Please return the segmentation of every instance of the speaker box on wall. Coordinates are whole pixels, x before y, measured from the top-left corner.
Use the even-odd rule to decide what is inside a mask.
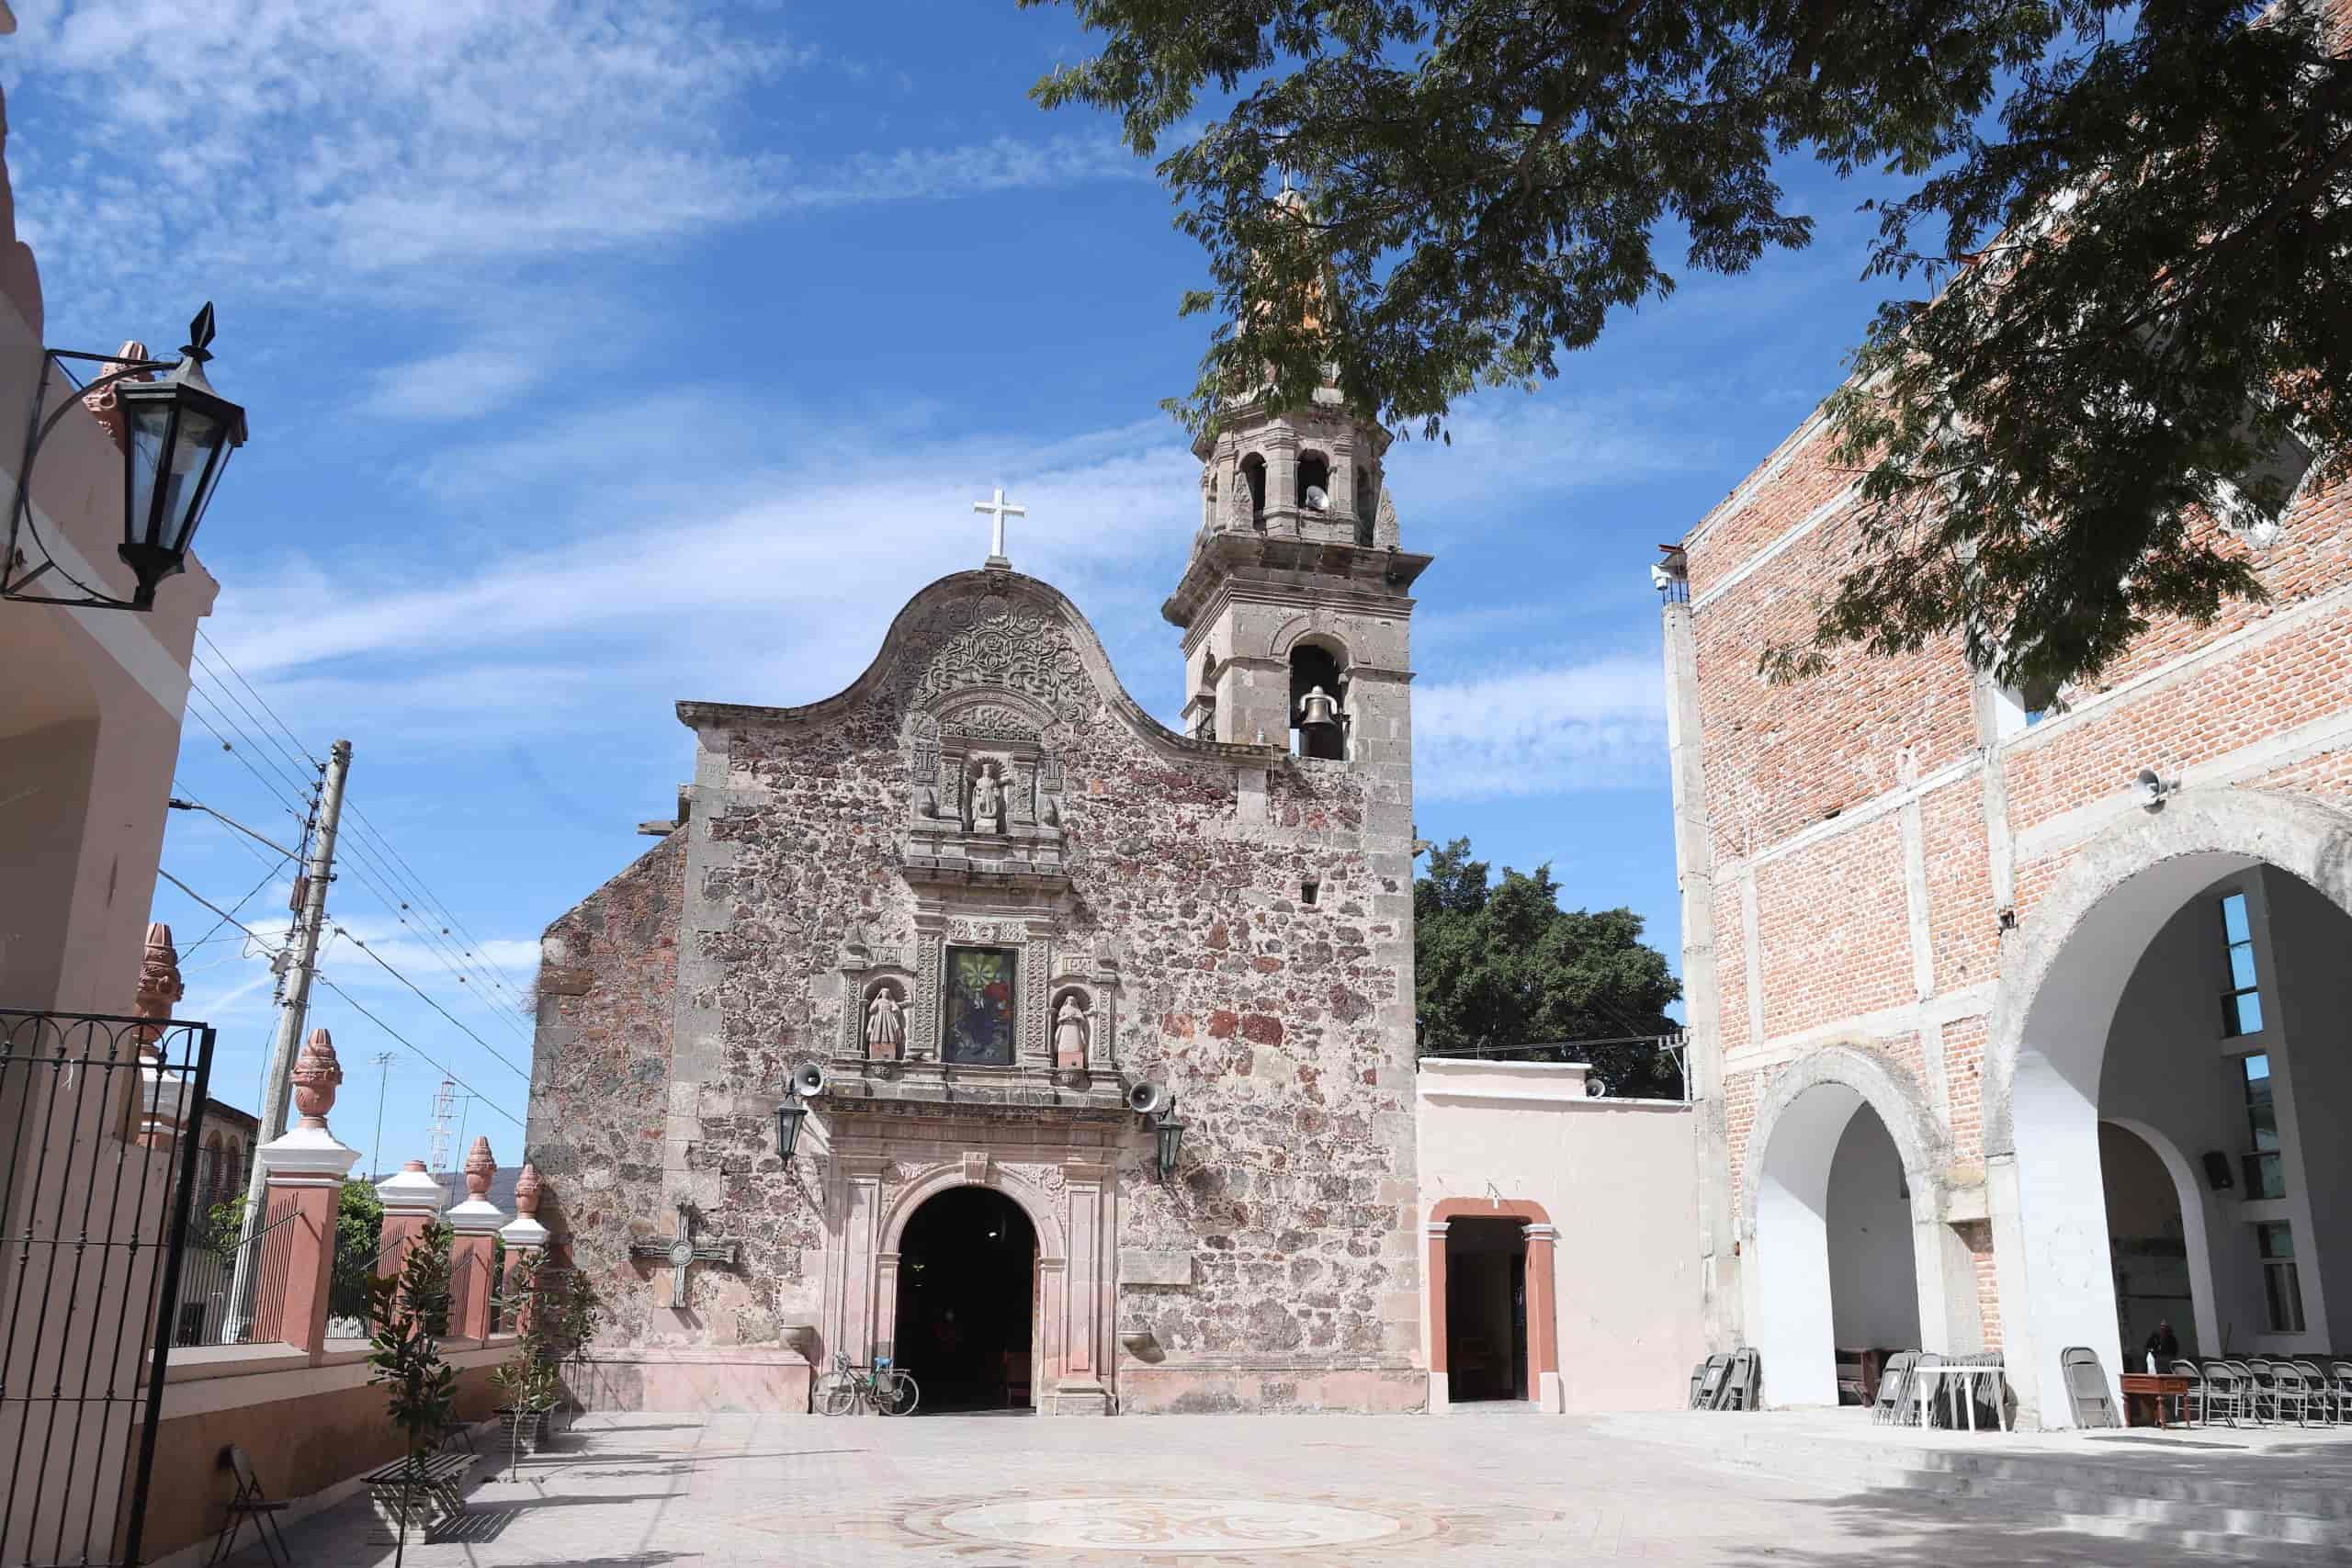
[[[2230,1190],[2233,1185],[2233,1179],[2228,1156],[2221,1151],[2207,1151],[2202,1156],[2202,1163],[2210,1186],[2217,1191]]]

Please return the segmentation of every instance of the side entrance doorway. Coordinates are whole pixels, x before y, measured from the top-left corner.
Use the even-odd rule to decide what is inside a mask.
[[[1434,1205],[1426,1227],[1430,1411],[1437,1414],[1457,1404],[1519,1402],[1553,1413],[1564,1408],[1564,1391],[1560,1375],[1554,1267],[1558,1232],[1541,1205],[1527,1201],[1445,1199]]]
[[[898,1362],[914,1374],[922,1391],[923,1413],[1033,1408],[1038,1251],[1035,1228],[1020,1206],[1000,1191],[982,1186],[959,1186],[931,1196],[908,1221],[899,1245],[894,1348]]]

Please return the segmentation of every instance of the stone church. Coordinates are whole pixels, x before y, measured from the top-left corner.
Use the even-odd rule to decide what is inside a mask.
[[[1409,590],[1431,558],[1402,549],[1377,427],[1320,400],[1310,411],[1249,410],[1200,446],[1203,524],[1162,613],[1182,634],[1184,733],[1163,728],[1126,693],[1080,609],[999,555],[917,592],[849,688],[797,707],[681,702],[696,768],[658,845],[548,928],[528,1140],[550,1196],[542,1212],[611,1309],[594,1362],[608,1407],[805,1409],[813,1371],[888,1355],[923,1382],[925,1408],[1029,1406],[1051,1414],[1234,1409],[1414,1409],[1428,1398],[1415,1166]],[[778,1110],[806,1110],[788,1160]]]

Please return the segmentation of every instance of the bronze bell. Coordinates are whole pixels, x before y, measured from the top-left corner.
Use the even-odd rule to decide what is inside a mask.
[[[1339,728],[1337,703],[1317,685],[1313,687],[1302,700],[1301,728],[1308,730]]]

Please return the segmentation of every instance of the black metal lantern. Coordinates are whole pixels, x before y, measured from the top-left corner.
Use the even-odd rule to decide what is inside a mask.
[[[0,560],[0,597],[82,607],[152,610],[158,583],[184,570],[193,539],[231,452],[245,442],[245,412],[213,390],[202,371],[215,331],[213,306],[209,301],[190,323],[190,338],[176,364],[46,349],[11,514],[7,551]],[[112,388],[125,444],[123,536],[117,554],[134,574],[134,591],[130,600],[116,599],[61,569],[54,554],[40,539],[31,509],[29,484],[37,453],[59,423],[80,401]],[[43,419],[51,367],[68,359],[105,362],[110,368]],[[23,592],[53,569],[83,596]],[[21,536],[41,548],[45,559],[26,563],[17,546]],[[160,369],[165,374],[152,382],[136,378]]]
[[[116,389],[129,446],[125,470],[125,536],[118,553],[137,578],[134,608],[152,608],[156,583],[185,570],[187,554],[229,454],[246,440],[245,412],[213,391],[202,371],[215,331],[212,306],[209,301],[194,320],[181,362],[162,378],[152,382],[125,381]]]
[[[1175,1169],[1186,1124],[1174,1117],[1172,1105],[1159,1113],[1150,1122],[1155,1142],[1155,1163],[1158,1180],[1165,1184]]]
[[[806,1104],[797,1092],[787,1096],[777,1109],[777,1148],[780,1159],[787,1163],[793,1158],[804,1122],[808,1113]]]

